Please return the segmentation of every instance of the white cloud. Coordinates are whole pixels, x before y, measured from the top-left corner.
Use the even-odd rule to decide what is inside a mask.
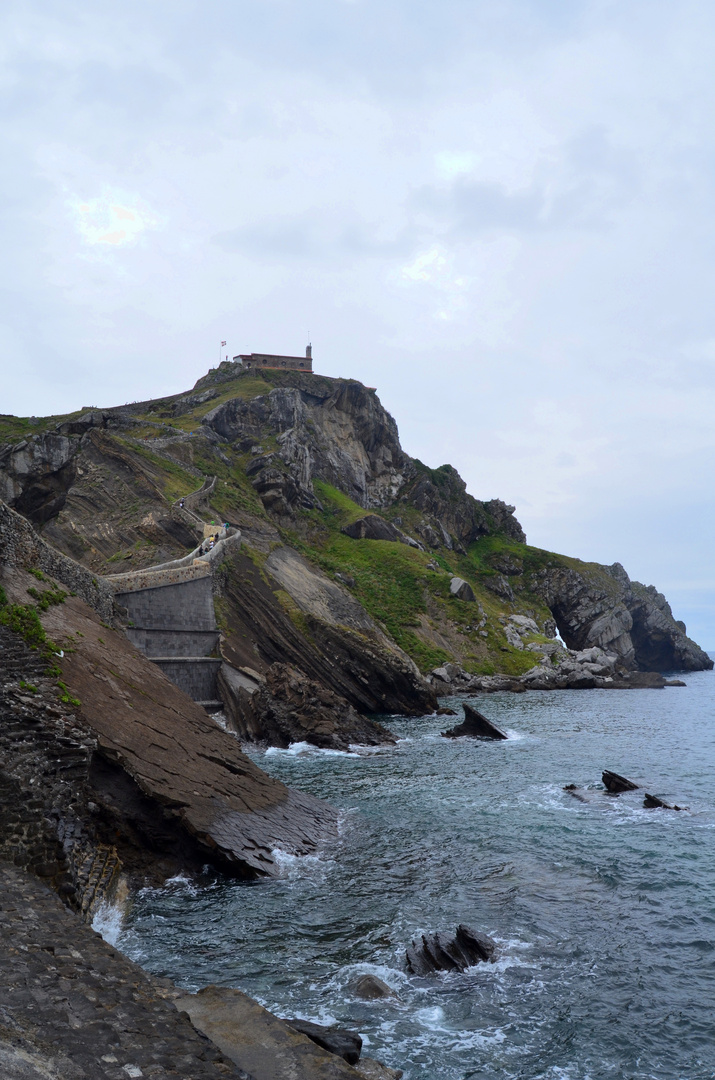
[[[98,197],[86,200],[75,198],[69,202],[70,212],[76,228],[85,243],[92,246],[124,247],[134,245],[148,229],[155,229],[158,224],[158,217],[136,197],[113,191],[105,191]]]

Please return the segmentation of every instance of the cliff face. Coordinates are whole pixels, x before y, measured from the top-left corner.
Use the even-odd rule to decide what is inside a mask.
[[[418,674],[452,660],[474,674],[524,674],[530,663],[525,648],[554,636],[557,626],[567,644],[579,649],[597,644],[613,653],[622,667],[642,670],[711,667],[711,661],[687,636],[658,590],[630,581],[625,571],[588,564],[529,547],[512,507],[496,499],[476,501],[451,465],[430,469],[401,450],[396,424],[371,390],[356,382],[294,372],[241,372],[234,364],[222,364],[184,395],[36,423],[4,423],[5,443],[0,445],[0,487],[8,502],[37,525],[46,540],[99,575],[146,567],[184,555],[200,540],[202,522],[183,513],[177,500],[216,477],[198,510],[203,521],[228,520],[243,530],[246,559],[242,570],[219,575],[224,656],[263,673],[273,663],[291,664],[362,711],[425,712],[435,699]],[[507,632],[513,614],[530,619],[537,628],[533,643]],[[454,577],[466,581],[469,589],[451,589]]]

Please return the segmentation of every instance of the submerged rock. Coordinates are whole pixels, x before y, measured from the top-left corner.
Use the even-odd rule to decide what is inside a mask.
[[[465,703],[464,708],[465,718],[463,723],[441,733],[444,738],[456,738],[466,736],[470,737],[487,738],[495,740],[505,740],[509,737],[482,714]]]
[[[395,993],[389,985],[377,976],[370,974],[364,974],[357,979],[354,985],[354,992],[360,997],[366,1000],[375,1000],[390,997],[394,997]]]
[[[646,792],[644,795],[644,799],[643,804],[644,808],[659,808],[679,811],[686,808],[681,807],[675,804],[671,805],[658,797]]]
[[[359,1061],[362,1047],[362,1037],[357,1033],[334,1026],[324,1026],[300,1019],[285,1019],[285,1023],[295,1030],[306,1036],[319,1046],[331,1053],[342,1058],[350,1064],[355,1065]]]
[[[609,792],[616,794],[633,790],[638,790],[640,786],[627,778],[613,772],[606,770],[602,774],[602,781]]]
[[[489,936],[480,933],[465,924],[459,924],[455,934],[443,932],[422,935],[417,939],[412,941],[406,952],[407,970],[412,974],[424,976],[440,971],[455,971],[464,972],[468,968],[482,962],[495,962],[496,944]]]

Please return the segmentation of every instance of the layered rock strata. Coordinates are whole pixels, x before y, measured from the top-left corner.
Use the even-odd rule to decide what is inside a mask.
[[[255,561],[245,554],[234,555],[226,565],[221,587],[228,604],[222,652],[225,660],[237,669],[248,668],[264,674],[272,663],[286,663],[301,670],[307,678],[323,685],[359,711],[367,713],[399,713],[419,716],[437,707],[435,695],[411,659],[389,639],[342,584],[331,579],[289,547],[273,546],[268,557]]]
[[[79,863],[81,844],[111,843],[126,868],[142,874],[158,855],[174,867],[212,865],[237,876],[273,873],[275,848],[305,854],[335,831],[335,813],[319,799],[293,791],[265,774],[242,753],[236,739],[226,733],[128,642],[123,634],[103,624],[79,597],[69,597],[43,614],[46,631],[66,652],[61,662],[64,706],[56,688],[37,682],[37,655],[12,636],[15,659],[5,680],[6,738],[5,772],[31,799],[46,830],[73,865]],[[27,590],[34,577],[4,568],[1,581],[11,602],[28,601]],[[47,748],[59,740],[64,749],[57,754]],[[37,688],[22,692],[23,683]]]
[[[241,740],[286,748],[293,743],[305,742],[321,748],[348,751],[352,745],[379,745],[392,744],[397,740],[386,728],[359,713],[344,699],[290,666],[276,663],[270,666],[263,677],[254,672],[253,678],[245,672],[237,672],[228,665],[224,665],[219,676],[221,690],[230,724]]]

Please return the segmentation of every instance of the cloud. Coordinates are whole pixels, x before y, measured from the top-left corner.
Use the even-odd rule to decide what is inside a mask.
[[[134,245],[148,229],[155,229],[158,225],[158,217],[137,198],[128,197],[117,192],[105,191],[102,195],[88,200],[72,199],[69,204],[70,212],[76,228],[85,243],[92,246],[124,247]]]

